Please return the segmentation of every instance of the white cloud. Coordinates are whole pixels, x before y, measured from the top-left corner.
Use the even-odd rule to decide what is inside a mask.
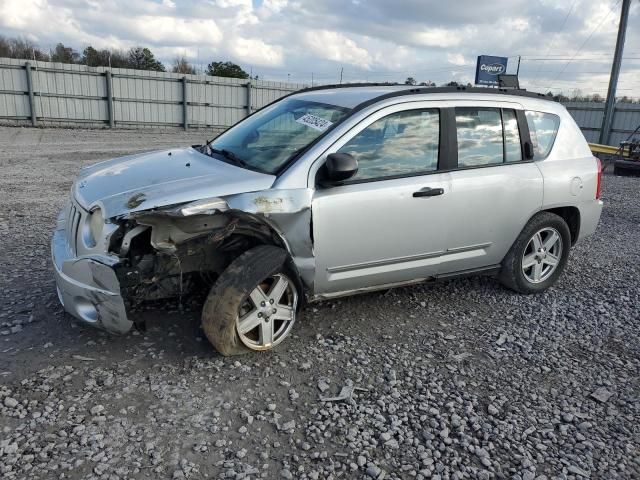
[[[490,2],[463,0],[448,4],[435,0],[391,2],[387,0],[261,0],[34,0],[0,0],[0,34],[7,37],[27,37],[47,50],[60,41],[81,51],[85,46],[126,49],[136,45],[148,46],[164,63],[170,63],[176,55],[186,53],[190,61],[230,60],[245,66],[255,66],[262,78],[282,80],[291,72],[291,80],[309,82],[313,70],[316,80],[336,81],[343,66],[346,80],[401,81],[410,76],[419,81],[432,80],[439,84],[473,77],[476,54],[491,54],[509,56],[522,55],[521,84],[538,88],[579,88],[586,92],[605,93],[620,7],[615,0],[581,0],[568,16],[570,3],[548,0],[497,0]],[[624,58],[619,93],[639,96],[640,60]],[[625,52],[626,58],[640,42],[640,32],[632,27],[640,22],[640,3],[632,2]],[[557,58],[570,58],[594,29],[594,33],[575,60],[563,70],[566,61],[537,61],[549,52]]]
[[[471,64],[471,63],[467,61],[463,55],[459,53],[447,53],[447,59],[448,63],[459,66],[462,66]]]
[[[427,29],[417,32],[413,32],[410,36],[411,40],[415,43],[422,46],[446,48],[460,45],[462,39],[459,33],[440,28],[435,28],[433,29]]]
[[[24,31],[24,33],[30,33],[34,26],[38,24],[38,28],[47,28],[47,25],[54,25],[56,29],[63,29],[71,24],[71,12],[66,9],[55,9],[45,0],[2,0],[0,3],[0,25],[7,28]]]
[[[281,47],[270,45],[259,39],[237,37],[230,42],[229,47],[239,60],[246,62],[253,65],[270,66],[274,67],[283,65],[283,52]]]
[[[264,0],[262,4],[263,9],[270,12],[277,13],[285,9],[288,5],[288,0]]]
[[[156,43],[163,43],[200,44],[204,46],[217,45],[222,39],[224,35],[214,20],[208,19],[190,19],[178,18],[171,16],[139,16],[134,18],[124,20],[124,23],[137,33],[140,38]]]
[[[328,60],[355,65],[366,69],[370,67],[372,60],[370,53],[364,48],[360,47],[351,39],[337,32],[325,30],[312,30],[304,33],[304,43],[315,55]]]

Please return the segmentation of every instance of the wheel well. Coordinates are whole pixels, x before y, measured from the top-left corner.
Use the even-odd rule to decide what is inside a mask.
[[[573,246],[576,242],[578,238],[580,229],[580,213],[578,207],[568,206],[566,207],[561,207],[544,210],[545,211],[556,214],[565,220],[569,228],[571,236],[571,245]]]
[[[281,248],[287,252],[287,263],[295,279],[301,293],[304,292],[299,273],[292,259],[291,254],[285,241],[275,228],[261,218],[236,212],[234,215],[216,217],[218,221],[214,223],[212,218],[177,219],[169,218],[157,222],[131,239],[126,251],[117,250],[113,253],[122,254],[123,261],[117,272],[122,287],[127,290],[126,296],[138,300],[151,300],[179,296],[189,291],[208,290],[218,277],[234,260],[245,252],[260,245],[270,245]],[[181,241],[172,242],[173,248],[164,250],[153,244],[153,230],[160,240],[174,236]]]

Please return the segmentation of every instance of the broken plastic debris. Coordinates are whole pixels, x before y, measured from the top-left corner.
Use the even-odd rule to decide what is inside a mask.
[[[355,403],[355,400],[353,398],[353,394],[356,390],[359,391],[367,391],[367,389],[350,385],[346,385],[341,388],[341,390],[337,397],[321,397],[321,401],[328,402],[346,401],[350,403]]]

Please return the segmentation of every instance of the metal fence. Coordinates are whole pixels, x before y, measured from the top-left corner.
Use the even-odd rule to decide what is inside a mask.
[[[599,143],[599,138],[604,112],[605,103],[591,102],[568,102],[563,103],[580,127],[588,142]],[[626,140],[629,135],[640,125],[640,104],[635,103],[617,103],[615,107],[611,130],[607,144],[617,146],[621,141]]]
[[[100,67],[0,58],[0,122],[13,125],[139,128],[225,128],[234,124],[251,112],[306,85],[241,79]]]
[[[166,127],[224,129],[234,124],[251,112],[286,94],[307,86],[299,84],[158,72],[19,60],[0,57],[0,123],[20,125],[66,126],[136,128],[151,128]],[[590,142],[598,142],[605,103],[586,102],[567,102],[566,106]],[[627,137],[640,123],[640,104],[618,103],[615,110],[609,144],[616,145]]]

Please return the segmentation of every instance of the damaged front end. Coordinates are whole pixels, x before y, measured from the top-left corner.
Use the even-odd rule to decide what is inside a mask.
[[[312,282],[314,265],[311,238],[310,189],[270,190],[232,195],[222,198],[212,198],[171,206],[126,212],[107,220],[106,234],[92,252],[73,247],[81,238],[74,224],[87,223],[88,212],[82,211],[78,220],[71,209],[65,209],[59,219],[52,245],[58,290],[61,302],[69,313],[89,324],[116,333],[125,333],[135,324],[127,315],[127,310],[141,302],[180,297],[197,291],[208,291],[217,278],[234,259],[254,246],[268,244],[286,249],[289,253],[301,287]]]

